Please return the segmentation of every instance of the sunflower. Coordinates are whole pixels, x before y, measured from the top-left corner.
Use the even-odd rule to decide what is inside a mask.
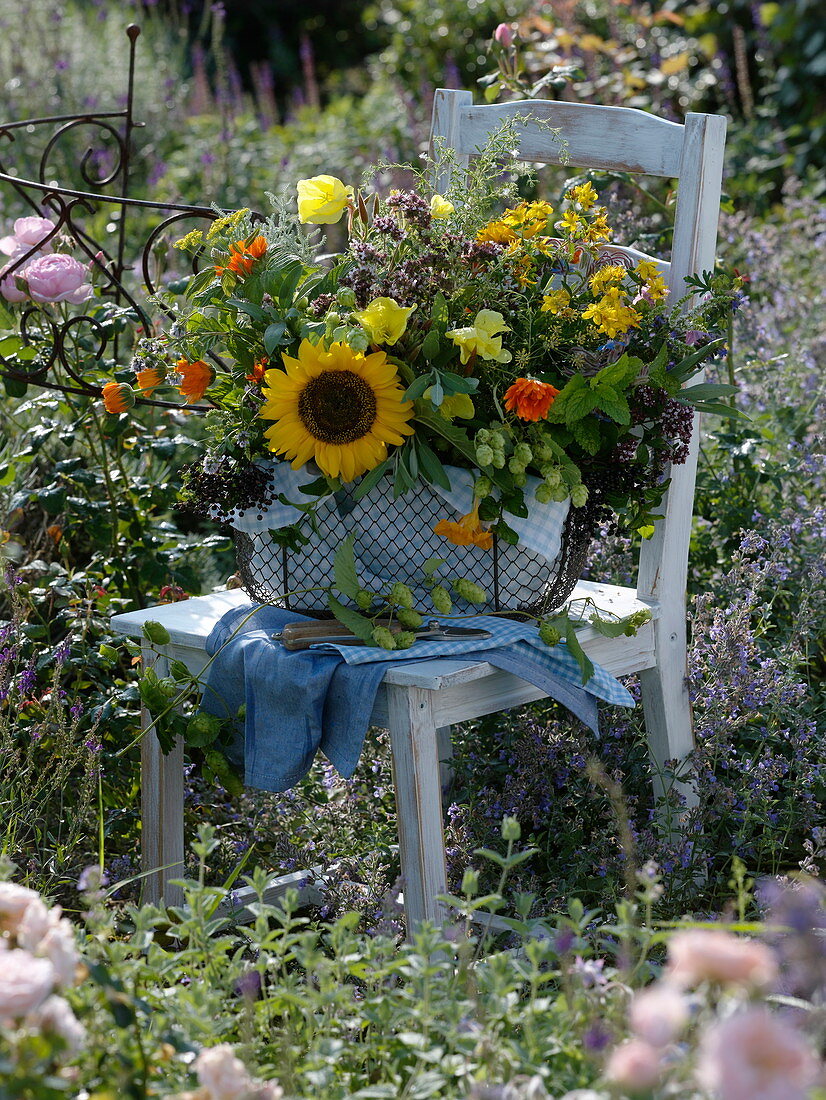
[[[414,430],[408,423],[413,414],[413,403],[403,401],[403,392],[396,370],[382,350],[367,356],[344,343],[315,344],[304,338],[295,358],[282,354],[285,370],[271,369],[266,372],[263,393],[265,400],[259,416],[276,422],[264,432],[269,449],[287,458],[296,470],[313,458],[324,473],[348,482],[379,465],[387,456],[387,444],[401,445]]]

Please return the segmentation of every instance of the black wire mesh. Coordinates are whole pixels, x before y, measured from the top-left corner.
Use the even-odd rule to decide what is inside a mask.
[[[360,584],[370,592],[386,591],[397,580],[412,587],[418,608],[429,610],[428,590],[422,583],[424,563],[433,556],[444,559],[437,572],[437,581],[463,576],[482,586],[490,594],[487,604],[474,610],[510,614],[544,615],[561,606],[573,590],[582,572],[597,518],[594,508],[570,508],[563,524],[560,551],[553,562],[522,545],[512,546],[495,537],[489,551],[475,546],[457,547],[432,530],[442,518],[459,519],[438,495],[431,491],[412,493],[393,501],[389,483],[356,502],[351,488],[338,492],[319,513],[317,533],[307,523],[306,532],[312,540],[297,552],[277,544],[267,528],[234,532],[237,566],[244,588],[253,599],[322,618],[330,617],[325,593],[319,589],[333,584],[333,557],[346,535],[352,535]],[[473,609],[458,598],[454,604],[459,612]]]

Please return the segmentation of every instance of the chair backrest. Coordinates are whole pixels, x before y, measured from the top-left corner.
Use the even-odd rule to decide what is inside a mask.
[[[678,179],[671,263],[655,259],[668,285],[671,303],[685,296],[684,277],[714,268],[719,213],[726,121],[722,116],[689,112],[683,125],[635,109],[551,101],[531,101],[475,106],[469,91],[437,89],[435,96],[430,141],[431,157],[441,145],[456,152],[451,164],[440,167],[436,188],[443,193],[450,183],[451,172],[467,166],[468,157],[479,151],[488,136],[506,119],[523,116],[518,132],[518,157],[526,162],[559,163],[561,144],[549,130],[557,131],[564,144],[565,165]],[[639,597],[660,602],[661,627],[684,618],[685,590],[698,449],[697,416],[688,461],[672,469],[670,489],[664,498],[654,536],[643,543],[637,587]],[[611,244],[604,251],[625,255],[634,263],[643,253]]]

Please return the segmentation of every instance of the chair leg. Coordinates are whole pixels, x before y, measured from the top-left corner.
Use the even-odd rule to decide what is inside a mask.
[[[691,704],[687,684],[687,655],[685,626],[677,622],[669,630],[663,629],[655,639],[656,667],[640,672],[641,693],[650,754],[655,767],[654,792],[657,800],[660,804],[669,789],[664,780],[664,767],[666,759],[682,762],[695,747]],[[689,776],[674,782],[674,787],[682,794],[688,807],[696,805],[698,798],[696,787]]]
[[[408,938],[412,938],[422,921],[440,925],[445,917],[443,905],[435,899],[448,890],[441,796],[439,748],[432,706],[432,693],[424,689],[387,685],[390,737],[398,819],[400,850]]]
[[[453,749],[450,725],[436,729],[437,746],[440,769],[440,785],[443,807],[444,809],[450,804],[450,800],[454,777],[453,760]]]
[[[170,885],[170,880],[183,877],[184,871],[184,818],[183,814],[184,774],[183,742],[179,738],[168,755],[162,752],[151,717],[145,707],[141,710],[143,735],[141,746],[141,807],[142,821],[141,860],[143,874],[143,902],[154,904],[180,905],[183,900],[183,893],[180,887]],[[144,667],[153,664],[160,678],[168,674],[168,659],[145,646],[143,653]]]

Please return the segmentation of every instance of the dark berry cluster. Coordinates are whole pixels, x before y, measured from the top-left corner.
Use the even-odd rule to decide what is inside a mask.
[[[228,522],[240,518],[248,511],[254,511],[259,519],[263,518],[263,511],[276,500],[271,489],[269,473],[261,467],[226,456],[220,456],[215,458],[205,458],[202,463],[195,463],[183,468],[183,483],[180,500],[175,506],[202,518]]]

